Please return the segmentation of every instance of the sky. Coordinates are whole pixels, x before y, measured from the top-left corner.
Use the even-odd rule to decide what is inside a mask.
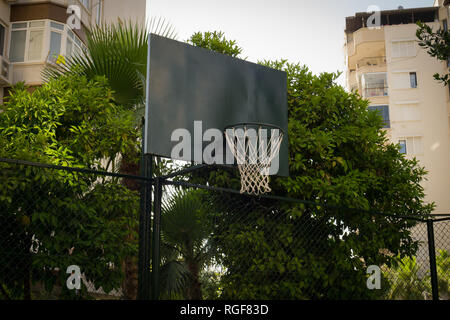
[[[433,6],[434,0],[300,0],[147,0],[147,17],[162,17],[174,27],[178,35],[177,41],[185,41],[194,33],[198,31],[223,31],[227,39],[236,40],[237,44],[243,48],[242,56],[249,61],[287,59],[291,62],[299,62],[308,66],[313,73],[344,71],[345,67],[344,42],[345,17],[353,15],[357,12],[365,12],[369,6],[376,5],[382,10],[396,9],[400,5],[405,8],[424,7]],[[344,73],[338,80],[338,84],[345,85],[345,78]]]

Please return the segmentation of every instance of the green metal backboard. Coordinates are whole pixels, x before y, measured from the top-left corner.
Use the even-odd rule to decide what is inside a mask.
[[[149,65],[147,91],[148,96],[146,110],[145,153],[174,159],[173,150],[179,141],[172,141],[175,130],[184,129],[192,134],[192,150],[187,155],[189,160],[200,163],[205,161],[198,157],[198,148],[203,149],[212,142],[204,141],[203,134],[209,129],[217,129],[223,131],[226,126],[246,122],[268,123],[280,127],[285,133],[280,150],[278,175],[288,176],[287,93],[286,89],[287,81],[286,73],[256,64],[159,36],[151,34],[149,44]],[[183,160],[187,160],[183,154]]]

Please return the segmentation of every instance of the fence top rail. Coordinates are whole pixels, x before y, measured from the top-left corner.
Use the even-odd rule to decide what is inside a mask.
[[[262,195],[256,196],[248,195],[256,198],[277,200],[291,202],[300,203],[324,207],[325,208],[346,210],[358,212],[363,212],[369,214],[381,215],[396,218],[415,220],[421,222],[426,222],[427,220],[431,220],[435,222],[450,220],[450,214],[434,214],[424,217],[420,217],[408,215],[403,215],[401,216],[389,213],[379,211],[345,207],[324,203],[322,203],[294,198],[272,195]],[[4,158],[0,157],[0,163],[38,167],[50,169],[91,174],[114,177],[140,180],[149,182],[153,184],[156,178],[149,178],[144,176],[124,174],[89,169],[64,166],[14,159]],[[241,194],[239,190],[190,183],[185,181],[176,181],[166,179],[171,178],[183,173],[187,173],[205,167],[205,165],[197,165],[166,176],[157,177],[163,184],[168,185],[181,186],[199,189],[204,189],[214,191],[231,193],[236,194]]]
[[[345,207],[323,203],[316,202],[307,200],[303,200],[294,198],[271,195],[261,195],[257,196],[253,195],[247,195],[249,196],[262,199],[269,199],[276,200],[306,204],[324,207],[325,208],[346,210],[358,212],[363,212],[368,214],[381,215],[400,219],[404,219],[415,220],[421,222],[425,222],[428,220],[438,221],[433,218],[433,216],[444,216],[448,218],[438,219],[440,220],[446,220],[450,219],[450,215],[446,214],[442,215],[441,214],[437,215],[432,214],[428,216],[424,217],[420,217],[409,215],[397,215],[383,212],[375,210],[370,210],[354,208]],[[197,189],[201,189],[214,191],[232,193],[237,194],[241,194],[239,190],[237,190],[226,188],[195,184],[183,181],[163,180],[165,185],[183,186]]]
[[[92,169],[80,168],[64,166],[49,164],[40,163],[29,161],[15,159],[1,158],[0,156],[0,163],[5,163],[17,165],[21,165],[37,167],[49,169],[59,170],[89,174],[92,174],[106,176],[122,178],[126,178],[139,180],[152,181],[152,179],[143,176],[124,174],[102,171],[94,170]]]

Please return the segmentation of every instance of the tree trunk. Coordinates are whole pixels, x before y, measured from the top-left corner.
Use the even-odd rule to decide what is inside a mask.
[[[137,257],[130,256],[132,257],[126,257],[123,264],[123,269],[125,276],[123,284],[123,289],[124,299],[131,300],[137,300],[138,282],[138,264]],[[138,175],[140,174],[139,170],[140,164],[136,163],[125,158],[125,155],[121,163],[120,170],[120,174]],[[141,186],[141,182],[135,179],[122,179],[122,184],[127,188],[134,191],[140,191]],[[132,242],[137,240],[132,236],[133,231],[138,232],[138,230],[130,230],[130,234],[127,240]]]
[[[201,284],[199,278],[199,267],[196,261],[191,260],[187,260],[186,262],[188,266],[189,272],[190,270],[191,279],[190,284],[187,289],[187,299],[190,300],[202,300],[202,291]]]
[[[24,272],[23,279],[24,300],[31,300],[31,256],[30,249],[32,241],[31,237],[27,235],[25,237],[24,247],[22,248],[25,258],[25,260],[23,272]]]

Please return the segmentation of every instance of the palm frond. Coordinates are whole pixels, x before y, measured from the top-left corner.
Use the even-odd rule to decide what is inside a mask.
[[[49,64],[44,68],[42,76],[46,82],[68,72],[85,75],[89,78],[103,76],[108,79],[111,87],[115,93],[115,98],[118,103],[133,108],[144,105],[145,95],[145,88],[147,65],[148,31],[167,37],[176,38],[177,35],[174,28],[163,19],[152,18],[147,25],[136,22],[128,21],[123,23],[105,24],[94,27],[87,35],[87,52],[65,59],[64,63],[54,64]]]
[[[161,273],[161,281],[160,286],[163,297],[171,299],[179,297],[182,298],[187,284],[190,278],[190,274],[185,264],[181,262],[177,261],[169,261],[162,266],[160,271]]]

